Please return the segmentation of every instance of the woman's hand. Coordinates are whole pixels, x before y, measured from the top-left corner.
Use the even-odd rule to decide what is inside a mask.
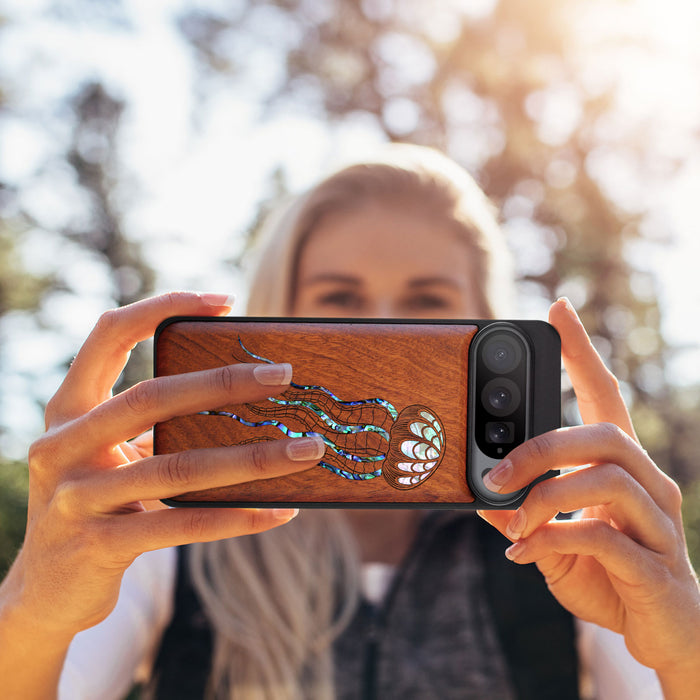
[[[262,531],[288,521],[296,512],[289,509],[151,509],[148,502],[190,491],[286,474],[312,466],[322,455],[323,445],[318,438],[283,439],[242,446],[201,450],[149,457],[150,439],[147,435],[127,443],[159,421],[229,404],[260,400],[285,390],[291,378],[291,366],[248,364],[148,380],[112,397],[112,388],[135,344],[151,336],[159,322],[170,315],[216,315],[228,311],[224,296],[175,293],[142,301],[104,314],[76,357],[64,381],[46,410],[46,433],[30,447],[30,488],[27,531],[23,548],[0,591],[0,609],[23,615],[26,625],[34,621],[44,637],[67,637],[102,620],[115,606],[123,572],[138,555],[147,550],[196,541],[206,541]]]
[[[490,489],[506,493],[516,491],[551,469],[577,468],[536,484],[517,511],[486,511],[479,513],[514,542],[506,555],[517,563],[535,563],[545,577],[549,589],[563,605],[575,615],[623,634],[631,654],[642,663],[656,669],[669,697],[684,697],[681,685],[696,681],[688,690],[695,693],[700,685],[700,589],[687,553],[681,517],[681,495],[678,486],[654,464],[637,440],[616,379],[605,367],[569,302],[561,299],[550,309],[550,321],[561,335],[563,360],[574,387],[584,425],[539,435],[516,448],[484,480]],[[581,509],[581,518],[568,521],[553,521],[555,514]]]

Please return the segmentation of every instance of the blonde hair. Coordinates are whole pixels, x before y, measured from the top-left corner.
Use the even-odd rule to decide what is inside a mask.
[[[192,545],[189,564],[193,582],[214,631],[214,653],[206,696],[234,700],[333,700],[334,692],[331,646],[335,637],[349,622],[359,598],[359,565],[354,539],[340,511],[304,511],[283,527],[255,535]]]
[[[359,596],[359,560],[351,534],[340,511],[306,511],[285,526],[261,534],[193,546],[190,567],[192,578],[214,630],[214,655],[208,691],[211,696],[240,700],[330,700],[334,697],[331,643],[351,617]],[[251,281],[247,313],[262,316],[285,316],[292,312],[299,255],[318,222],[327,214],[355,210],[372,203],[413,203],[425,212],[452,226],[473,250],[474,268],[464,272],[473,276],[485,318],[503,316],[509,307],[513,280],[511,264],[491,204],[467,172],[439,152],[418,146],[392,145],[381,158],[342,169],[274,213],[267,221],[256,242],[259,250]]]
[[[300,255],[306,242],[321,220],[326,214],[357,210],[372,203],[409,205],[452,227],[471,249],[474,265],[465,274],[473,277],[479,305],[485,317],[506,317],[510,311],[513,299],[514,276],[511,256],[497,221],[494,207],[470,175],[456,163],[436,150],[407,144],[391,144],[379,158],[349,166],[335,173],[301,196],[291,200],[276,210],[266,221],[257,236],[249,287],[248,316],[282,316],[291,314],[296,290],[296,274]]]

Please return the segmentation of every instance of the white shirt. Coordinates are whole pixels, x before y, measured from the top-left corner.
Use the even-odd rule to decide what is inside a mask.
[[[137,558],[125,573],[115,609],[103,622],[78,634],[69,649],[59,686],[59,700],[118,700],[124,697],[136,681],[147,677],[163,633],[172,615],[177,563],[175,549],[165,549],[146,553]],[[583,680],[593,688],[583,687],[584,695],[599,700],[663,700],[663,695],[655,672],[636,661],[628,652],[622,636],[593,624],[577,620],[577,644]],[[383,599],[396,569],[385,564],[366,564],[362,573],[364,593],[368,600],[377,603]]]
[[[111,614],[101,623],[76,635],[69,649],[59,684],[58,700],[107,700],[124,698],[137,680],[145,677],[152,662],[162,635],[172,615],[176,575],[177,558],[175,549],[163,549],[145,553],[138,557],[124,574],[117,604]]]

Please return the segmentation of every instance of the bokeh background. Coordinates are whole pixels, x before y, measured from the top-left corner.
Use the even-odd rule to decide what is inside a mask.
[[[517,259],[521,317],[544,317],[549,301],[564,293],[572,298],[604,359],[620,379],[642,441],[659,465],[682,485],[688,542],[697,568],[700,563],[700,241],[697,216],[700,179],[700,5],[682,0],[21,0],[0,2],[0,573],[13,558],[24,531],[27,447],[42,430],[42,409],[101,310],[167,289],[192,289],[233,292],[246,299],[241,262],[262,215],[283,195],[303,188],[334,167],[368,153],[385,141],[415,142],[443,149],[469,169],[500,209],[503,226]],[[121,382],[127,385],[150,375],[150,347],[135,350]],[[577,420],[575,404],[565,401],[565,420]]]

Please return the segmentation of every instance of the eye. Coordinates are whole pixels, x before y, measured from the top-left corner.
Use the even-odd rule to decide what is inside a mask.
[[[319,295],[316,300],[317,304],[324,307],[351,310],[356,310],[362,308],[364,304],[364,300],[358,292],[351,290],[335,290]]]
[[[452,306],[451,300],[441,295],[428,293],[420,293],[412,296],[405,300],[404,305],[406,309],[418,311],[426,311],[447,309]]]

